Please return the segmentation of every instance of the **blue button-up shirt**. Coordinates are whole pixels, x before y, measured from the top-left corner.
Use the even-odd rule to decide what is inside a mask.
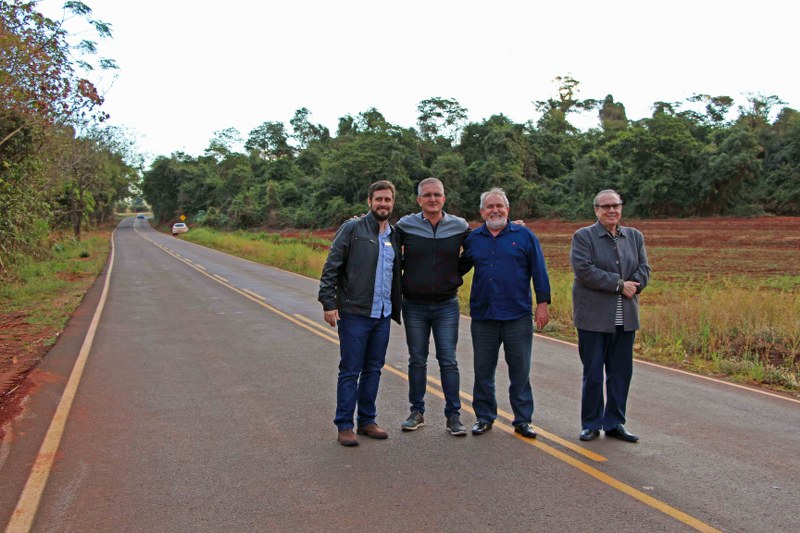
[[[392,292],[393,264],[395,256],[395,251],[393,248],[390,236],[392,229],[387,223],[386,231],[378,235],[379,254],[377,263],[372,308],[370,318],[380,318],[392,315],[392,303],[391,298]]]
[[[532,279],[537,303],[550,302],[550,285],[544,257],[538,240],[531,230],[524,226],[509,223],[496,237],[491,234],[485,224],[471,232],[465,241],[460,270],[465,273],[471,267],[475,268],[473,276],[470,298],[470,314],[473,319],[482,320],[514,320],[532,314],[532,300],[531,281]]]

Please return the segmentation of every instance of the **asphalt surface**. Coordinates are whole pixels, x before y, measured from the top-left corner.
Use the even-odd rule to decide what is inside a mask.
[[[152,230],[146,220],[125,219],[114,235],[115,253],[105,303],[46,482],[29,482],[41,495],[37,505],[17,506],[101,298],[108,267],[32,378],[38,386],[0,444],[0,523],[15,525],[27,514],[33,531],[437,531],[467,530],[486,531],[796,531],[800,483],[800,401],[636,362],[626,427],[642,438],[636,445],[604,437],[589,443],[579,442],[580,365],[575,346],[536,336],[532,377],[536,402],[534,424],[541,436],[531,442],[511,432],[505,364],[498,367],[497,386],[501,416],[492,431],[482,436],[451,437],[446,431],[436,360],[431,354],[425,428],[404,434],[398,427],[408,414],[404,329],[394,324],[378,401],[379,423],[391,432],[388,441],[362,439],[358,448],[339,447],[333,422],[338,354],[336,332],[323,323],[316,281],[228,256]],[[469,403],[472,381],[469,320],[461,321],[459,355],[464,424],[475,421]]]

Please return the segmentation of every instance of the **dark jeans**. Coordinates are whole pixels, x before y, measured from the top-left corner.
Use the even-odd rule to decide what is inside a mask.
[[[337,324],[340,342],[340,359],[337,388],[337,407],[334,422],[339,430],[353,428],[354,413],[357,405],[357,421],[359,426],[374,422],[376,417],[376,401],[381,373],[389,340],[391,317],[377,319],[340,313],[340,319]]]
[[[514,416],[513,424],[531,423],[534,409],[534,400],[530,380],[533,337],[533,317],[529,315],[519,319],[506,321],[484,320],[471,320],[471,329],[474,357],[474,367],[475,379],[473,391],[473,407],[478,421],[493,422],[497,415],[497,404],[495,394],[495,374],[499,356],[499,347],[503,345],[509,373],[509,398]]]
[[[625,423],[626,403],[633,371],[633,348],[635,337],[635,331],[624,332],[619,325],[615,333],[596,332],[578,329],[579,354],[583,365],[583,375],[581,417],[582,429],[603,430],[613,429],[616,425]],[[604,404],[604,369],[605,375],[606,403]]]
[[[445,397],[445,416],[458,415],[461,407],[459,395],[460,388],[456,352],[460,312],[457,296],[450,300],[436,304],[420,304],[404,300],[402,309],[409,355],[409,399],[412,411],[425,412],[424,396],[427,382],[427,361],[429,353],[429,340],[432,331],[440,372],[443,392]]]

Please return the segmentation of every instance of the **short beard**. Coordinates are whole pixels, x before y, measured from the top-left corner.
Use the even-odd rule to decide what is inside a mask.
[[[392,213],[393,212],[389,209],[387,213],[388,214],[384,215],[379,214],[376,210],[373,210],[372,213],[375,219],[381,222],[388,220]]]
[[[507,224],[507,219],[505,217],[499,220],[495,219],[490,219],[486,221],[486,224],[489,229],[495,231],[503,229]]]

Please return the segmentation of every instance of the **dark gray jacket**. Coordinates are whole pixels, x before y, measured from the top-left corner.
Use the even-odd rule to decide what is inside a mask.
[[[629,331],[639,329],[639,293],[646,287],[649,280],[650,272],[642,233],[634,228],[620,226],[618,239],[616,244],[605,228],[598,222],[591,226],[582,228],[574,232],[570,254],[570,260],[574,276],[572,295],[573,299],[573,323],[579,329],[598,332],[614,332],[617,298],[619,293],[620,281],[635,281],[641,283],[634,298],[622,297],[624,330]]]
[[[445,213],[435,228],[421,213],[403,216],[397,223],[398,239],[402,247],[402,292],[405,299],[414,303],[434,304],[449,300],[456,297],[463,280],[458,268],[461,249],[463,243],[470,231],[469,226],[465,219]]]
[[[325,311],[338,309],[341,313],[369,317],[371,313],[379,249],[379,224],[370,211],[366,216],[345,222],[339,229],[331,245],[328,256],[321,275],[318,297]],[[401,323],[400,252],[397,239],[397,233],[394,229],[390,235],[395,254],[392,283],[392,319]]]

